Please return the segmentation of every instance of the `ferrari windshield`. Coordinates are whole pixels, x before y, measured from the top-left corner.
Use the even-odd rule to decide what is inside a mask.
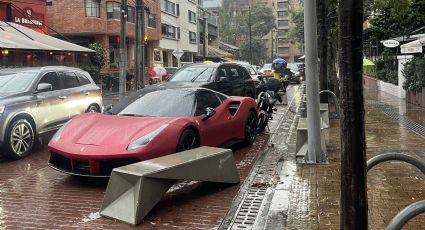
[[[149,116],[170,117],[189,116],[193,116],[194,109],[195,95],[194,91],[187,90],[169,89],[164,90],[160,90],[147,93],[142,96],[131,103],[117,115],[138,116]]]
[[[0,72],[0,93],[15,93],[24,92],[31,84],[37,75],[39,73],[35,71],[28,71],[26,72]]]
[[[192,67],[188,67],[181,69],[173,75],[173,77],[168,81],[175,82],[207,82],[211,77],[213,73],[215,68],[211,67],[198,66],[194,66]]]

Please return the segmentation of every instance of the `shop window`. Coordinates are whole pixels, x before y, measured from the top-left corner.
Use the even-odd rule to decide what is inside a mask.
[[[91,17],[100,17],[100,0],[85,0],[85,4],[86,16]]]
[[[193,53],[188,52],[184,52],[184,54],[182,56],[180,60],[182,61],[180,62],[191,62],[189,63],[193,62]]]

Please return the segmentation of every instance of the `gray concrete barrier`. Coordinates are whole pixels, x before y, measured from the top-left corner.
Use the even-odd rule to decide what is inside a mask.
[[[101,216],[107,217],[119,220],[135,225],[139,224],[142,220],[149,212],[160,200],[170,187],[179,180],[187,180],[204,181],[224,183],[240,183],[240,178],[235,163],[232,151],[228,149],[209,147],[200,147],[198,148],[144,161],[113,169],[105,194],[102,206],[100,212]]]

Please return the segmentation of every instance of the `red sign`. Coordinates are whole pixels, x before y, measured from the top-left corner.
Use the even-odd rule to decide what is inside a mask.
[[[48,29],[46,25],[47,24],[46,5],[46,0],[24,0],[16,1],[4,0],[0,0],[0,11],[2,11],[0,14],[2,16],[2,20],[6,20],[7,10],[7,6],[9,5],[11,9],[11,22],[13,22],[30,28],[43,33],[47,33]]]

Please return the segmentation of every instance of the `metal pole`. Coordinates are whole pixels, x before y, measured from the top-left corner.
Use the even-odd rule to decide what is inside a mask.
[[[136,27],[135,34],[135,39],[136,43],[135,52],[135,90],[139,89],[140,80],[142,79],[141,76],[142,69],[141,68],[141,60],[142,52],[141,45],[143,38],[141,34],[142,28],[141,20],[142,18],[142,3],[141,5],[142,0],[136,0],[136,18],[135,29]]]
[[[121,8],[120,27],[121,25],[120,32],[120,66],[119,87],[119,98],[120,100],[124,99],[125,95],[126,85],[125,87],[126,81],[126,71],[127,63],[126,32],[127,8],[127,0],[122,0],[121,3]]]
[[[274,56],[274,47],[275,47],[274,43],[274,39],[275,29],[272,29],[271,32],[271,57],[273,60]]]
[[[325,162],[325,155],[321,147],[321,141],[319,97],[318,67],[318,63],[317,56],[318,58],[317,43],[317,21],[316,0],[309,1],[305,1],[304,6],[304,24],[306,52],[305,54],[306,70],[306,83],[307,105],[308,139],[308,151],[305,157],[306,163],[320,163]]]
[[[363,58],[363,0],[339,0],[339,29],[340,59],[339,63],[340,71],[341,107],[342,111],[340,123],[341,131],[341,204],[340,229],[368,229],[368,217],[366,183],[366,152],[365,129],[365,117],[363,90],[362,62]]]
[[[249,19],[248,17],[249,21],[248,23],[249,25],[249,40],[250,56],[250,63],[253,64],[253,60],[252,45],[252,37],[251,22],[251,8],[250,5],[248,10],[249,12]]]
[[[208,35],[208,24],[206,14],[204,10],[204,35],[203,52],[203,58],[204,62],[206,60],[207,52]]]
[[[142,39],[141,46],[141,68],[139,88],[144,88],[145,69],[145,61],[146,63],[145,56],[145,40],[144,42],[145,34],[145,6],[143,0],[140,0],[141,14],[141,18],[140,22],[141,26],[141,41]]]

